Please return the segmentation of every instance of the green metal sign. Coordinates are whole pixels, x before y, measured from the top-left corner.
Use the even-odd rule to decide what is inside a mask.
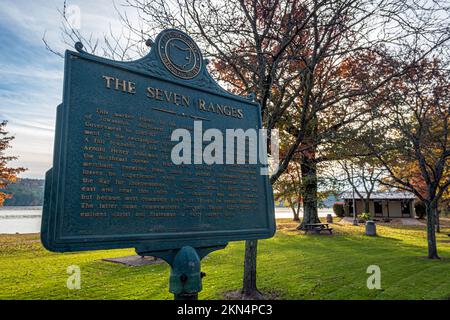
[[[41,234],[42,242],[47,249],[58,252],[133,247],[141,254],[160,252],[160,256],[183,247],[197,248],[201,257],[215,247],[224,247],[228,241],[267,238],[273,236],[275,230],[273,196],[267,175],[260,175],[264,164],[252,162],[248,149],[250,136],[240,140],[239,135],[261,128],[260,108],[256,102],[226,92],[211,78],[199,48],[189,36],[177,30],[169,29],[159,34],[147,56],[139,60],[128,62],[113,61],[85,53],[79,44],[79,52],[66,51],[63,102],[57,109],[57,117],[53,165],[46,175],[45,196]],[[228,141],[216,145],[214,152],[210,152],[213,139],[206,133],[221,133],[225,138],[231,129],[236,133],[232,142]],[[245,161],[239,161],[239,153],[243,148]],[[204,154],[209,154],[214,161],[205,160]],[[237,163],[227,163],[232,157]]]

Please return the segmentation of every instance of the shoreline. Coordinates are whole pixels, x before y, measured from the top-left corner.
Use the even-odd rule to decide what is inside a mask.
[[[6,206],[0,208],[0,234],[14,235],[17,234],[32,234],[39,233],[40,229],[42,214],[42,206]],[[275,219],[293,219],[293,214],[290,208],[284,207],[275,207]],[[319,208],[319,217],[324,218],[331,213],[334,218],[335,216],[331,208]],[[300,213],[300,220],[303,216],[302,210]]]

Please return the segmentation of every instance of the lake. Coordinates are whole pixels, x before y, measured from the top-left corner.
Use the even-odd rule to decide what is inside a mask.
[[[29,207],[15,206],[6,206],[0,208],[0,234],[31,233],[35,233],[40,231],[41,218],[42,214],[42,207],[40,206]]]
[[[15,206],[7,206],[3,207],[0,207],[0,234],[30,233],[36,233],[40,232],[40,228],[42,212],[42,207],[40,206],[29,207]],[[276,218],[293,218],[292,211],[288,208],[282,208],[276,207]],[[324,217],[328,214],[332,214],[332,208],[325,208],[323,209],[319,209],[319,216]]]

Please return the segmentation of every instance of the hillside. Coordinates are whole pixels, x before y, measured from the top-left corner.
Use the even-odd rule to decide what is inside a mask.
[[[44,180],[38,179],[17,179],[19,180],[15,183],[8,185],[6,189],[1,190],[9,194],[12,194],[12,198],[6,200],[3,206],[40,206],[43,204],[44,188]]]

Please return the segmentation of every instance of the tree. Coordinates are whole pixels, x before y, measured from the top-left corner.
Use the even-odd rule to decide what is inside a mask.
[[[188,0],[169,3],[162,1],[127,1],[128,4],[139,11],[143,22],[153,29],[172,27],[186,31],[201,44],[208,58],[212,59],[218,78],[237,94],[255,93],[256,99],[260,104],[264,126],[269,131],[285,127],[291,134],[291,142],[280,162],[279,169],[269,178],[273,185],[288,168],[289,164],[296,154],[300,154],[302,179],[305,190],[304,197],[304,223],[318,221],[317,208],[317,164],[315,159],[317,151],[319,112],[325,112],[333,107],[340,107],[336,104],[348,98],[343,95],[338,99],[330,93],[337,89],[329,86],[329,81],[341,59],[355,51],[362,50],[367,41],[365,35],[374,25],[368,20],[380,8],[369,1],[355,1],[349,0],[337,2],[321,1],[229,1],[225,2]],[[351,113],[349,107],[342,107],[339,119],[335,119],[336,129],[353,120],[360,113]],[[249,241],[246,247],[245,265],[256,265],[256,243]],[[244,276],[243,290],[244,294],[256,292],[256,283],[244,280],[257,278]],[[142,29],[129,25],[129,29],[141,33]],[[333,97],[322,103],[322,99]]]
[[[406,190],[414,193],[426,206],[427,220],[428,256],[431,259],[439,258],[437,250],[435,230],[435,219],[439,201],[450,186],[450,176],[445,173],[449,171],[450,161],[450,145],[449,128],[450,106],[450,74],[444,63],[436,59],[425,59],[413,67],[402,77],[393,82],[391,86],[380,92],[380,99],[375,107],[380,113],[380,119],[378,124],[368,129],[364,134],[358,137],[359,141],[364,141],[368,148],[388,172],[389,177],[380,181],[385,185]],[[409,170],[403,170],[412,163],[416,164],[419,169],[421,177],[426,186],[426,193],[421,185],[414,182],[416,177],[410,175]]]
[[[427,189],[428,191],[427,185],[421,173],[421,171],[417,163],[413,161],[413,162],[409,163],[405,163],[403,171],[407,171],[410,178],[409,180],[411,184],[423,197],[427,197]],[[435,213],[435,227],[437,233],[440,233],[440,222],[439,205],[445,198],[448,191],[442,195],[442,197],[438,203],[438,207]],[[423,214],[420,214],[419,217],[423,217],[427,213]],[[445,172],[444,175],[445,177]]]
[[[421,173],[420,168],[416,162],[412,162],[404,165],[403,170],[407,170],[408,174],[410,177],[410,182],[414,187],[423,197],[427,197],[428,188],[426,183]],[[436,225],[436,232],[439,233],[441,232],[440,227],[440,219],[441,211],[445,212],[448,209],[450,197],[450,190],[447,189],[439,200],[438,203],[438,207],[435,213]],[[450,175],[450,168],[446,168],[443,174],[444,177]],[[426,213],[422,215],[423,217]]]
[[[344,174],[346,182],[364,203],[364,213],[370,213],[370,198],[375,189],[379,185],[379,181],[385,171],[379,168],[374,164],[365,159],[357,159],[352,161],[346,160],[337,161]]]
[[[274,186],[275,198],[282,200],[287,201],[292,211],[294,221],[300,221],[299,215],[302,202],[303,187],[302,182],[302,177],[299,163],[295,161],[292,161],[289,166],[284,175],[280,177]]]
[[[24,172],[26,169],[21,167],[15,168],[8,167],[8,162],[12,161],[17,159],[19,157],[13,156],[9,156],[5,155],[6,149],[10,148],[10,143],[14,138],[14,136],[10,136],[5,129],[8,121],[2,121],[0,124],[0,190],[3,190],[5,189],[7,185],[16,181],[17,176],[20,172]],[[11,198],[11,195],[1,191],[0,192],[0,206],[2,206],[5,200]]]

